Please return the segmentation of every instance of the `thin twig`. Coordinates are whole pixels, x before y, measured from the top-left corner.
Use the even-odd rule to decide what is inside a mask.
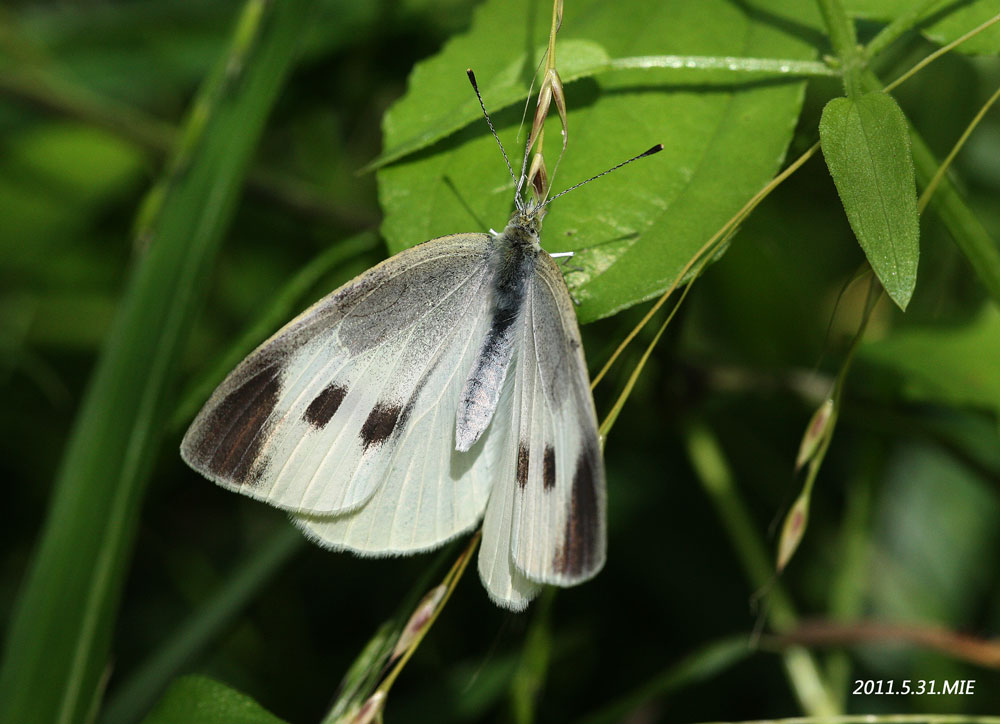
[[[1000,13],[989,20],[983,23],[972,30],[940,48],[927,56],[916,64],[903,74],[893,81],[885,86],[884,92],[889,92],[907,80],[932,62],[991,26],[1000,21]]]
[[[936,627],[885,623],[873,621],[842,622],[832,621],[809,621],[781,634],[762,638],[762,645],[769,643],[782,647],[793,645],[818,646],[841,646],[874,642],[899,641],[940,651],[958,659],[989,668],[1000,668],[1000,641],[986,640]]]

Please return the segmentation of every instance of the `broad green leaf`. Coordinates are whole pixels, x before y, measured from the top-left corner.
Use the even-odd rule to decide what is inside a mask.
[[[919,254],[919,222],[916,201],[915,180],[906,119],[892,96],[872,91],[856,99],[836,98],[825,105],[820,124],[820,137],[824,156],[853,230],[873,269],[889,295],[902,309],[906,308],[915,287]]]
[[[1000,0],[974,0],[967,2],[957,2],[942,0],[928,7],[917,27],[930,40],[943,45],[960,37],[1000,13]],[[845,0],[844,4],[852,15],[878,21],[888,22],[901,15],[911,7],[916,0]],[[1000,22],[958,46],[956,50],[963,53],[992,55],[1000,52]]]
[[[947,4],[941,11],[930,16],[928,24],[920,28],[923,34],[933,41],[943,45],[958,38],[1000,14],[1000,0],[977,0],[973,2]],[[964,54],[994,55],[1000,53],[1000,23],[996,23],[958,46],[956,50]]]
[[[956,405],[987,407],[1000,415],[1000,375],[997,370],[1000,357],[1000,310],[994,304],[986,304],[977,318],[965,326],[954,328],[933,327],[902,330],[880,341],[862,346],[860,350],[861,359],[892,371],[901,377],[903,394],[909,399]]]
[[[463,81],[462,90],[467,91],[456,96],[452,83],[440,84],[437,78],[424,76],[437,70],[432,63],[422,63],[415,66],[410,79],[410,87],[425,89],[423,93],[408,93],[387,112],[383,120],[383,129],[387,142],[390,137],[400,139],[369,164],[368,169],[380,167],[430,145],[444,137],[482,118],[482,112],[477,99],[463,76],[454,78]],[[481,93],[488,100],[490,112],[494,114],[527,97],[531,77],[524,72],[525,58],[523,53],[511,59],[507,66],[497,69],[486,63],[473,67]],[[605,67],[610,57],[600,45],[584,40],[569,40],[559,45],[558,52],[560,75],[564,83],[588,76]],[[542,56],[543,48],[532,50],[532,69]]]
[[[100,698],[115,617],[141,509],[144,491],[172,402],[170,397],[184,345],[265,121],[293,59],[298,38],[308,16],[309,0],[269,4],[248,0],[231,42],[194,102],[183,143],[160,187],[158,211],[144,231],[143,250],[135,261],[116,316],[78,414],[55,483],[45,524],[13,613],[0,674],[0,722],[89,722]]]
[[[215,680],[200,676],[186,676],[174,682],[152,712],[143,720],[143,724],[247,724],[285,724],[283,720],[270,713],[250,697]]]
[[[801,104],[802,83],[791,80],[739,83],[706,81],[705,71],[646,69],[602,74],[566,85],[569,120],[568,150],[559,167],[553,189],[558,192],[662,141],[666,150],[557,200],[546,218],[542,244],[550,251],[577,250],[568,279],[579,302],[580,321],[595,320],[661,293],[709,238],[772,176],[782,161]],[[557,59],[562,73],[562,49],[599,48],[613,58],[660,54],[809,58],[815,53],[807,40],[816,22],[811,4],[789,0],[749,3],[712,0],[696,3],[607,2],[588,0],[567,6],[557,46]],[[380,198],[386,216],[382,229],[393,251],[445,234],[503,227],[512,207],[513,184],[484,122],[479,119],[426,149],[378,171]],[[467,66],[476,69],[488,109],[496,106],[489,89],[523,84],[535,67],[525,54],[543,45],[548,23],[532,16],[527,0],[491,0],[481,6],[468,33],[451,41],[438,55],[419,65],[411,77],[408,93],[386,117],[384,146],[392,150],[426,126],[427,119],[457,108],[476,108],[464,71]],[[524,133],[516,138],[523,107],[519,104],[493,116],[514,165],[519,166]],[[553,125],[546,148],[551,172],[559,146],[558,125]]]

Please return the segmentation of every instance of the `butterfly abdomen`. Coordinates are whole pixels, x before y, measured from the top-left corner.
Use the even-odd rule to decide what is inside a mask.
[[[493,268],[491,321],[473,366],[464,385],[456,418],[456,449],[463,452],[468,450],[487,429],[495,411],[513,357],[515,325],[523,310],[528,280],[534,271],[539,251],[537,237],[529,230],[510,224],[501,235],[495,236],[491,264]]]

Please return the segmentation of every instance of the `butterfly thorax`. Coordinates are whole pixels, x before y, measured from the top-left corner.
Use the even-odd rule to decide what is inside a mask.
[[[494,319],[503,319],[516,317],[523,302],[525,285],[534,271],[538,256],[542,251],[540,243],[540,233],[545,207],[530,201],[525,205],[519,204],[502,233],[494,234],[492,260],[494,275],[492,287],[494,306]]]

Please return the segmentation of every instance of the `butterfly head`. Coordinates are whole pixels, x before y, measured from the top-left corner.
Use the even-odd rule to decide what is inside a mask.
[[[526,202],[518,203],[505,229],[505,234],[515,233],[533,238],[537,242],[541,230],[543,218],[547,209],[544,204],[537,203],[534,199],[530,199]]]
[[[533,184],[529,183],[528,157],[532,147],[531,141],[527,142],[522,163],[520,177],[516,176],[487,111],[472,70],[467,68],[467,74],[478,100],[488,126],[499,147],[509,173],[515,184],[514,200],[516,208],[502,235],[530,240],[537,246],[543,218],[548,204],[569,192],[610,173],[636,160],[662,151],[664,146],[660,143],[644,152],[574,185],[548,198],[547,190],[538,189],[535,195],[528,194],[527,201],[524,197],[525,186],[531,187],[535,191]]]

